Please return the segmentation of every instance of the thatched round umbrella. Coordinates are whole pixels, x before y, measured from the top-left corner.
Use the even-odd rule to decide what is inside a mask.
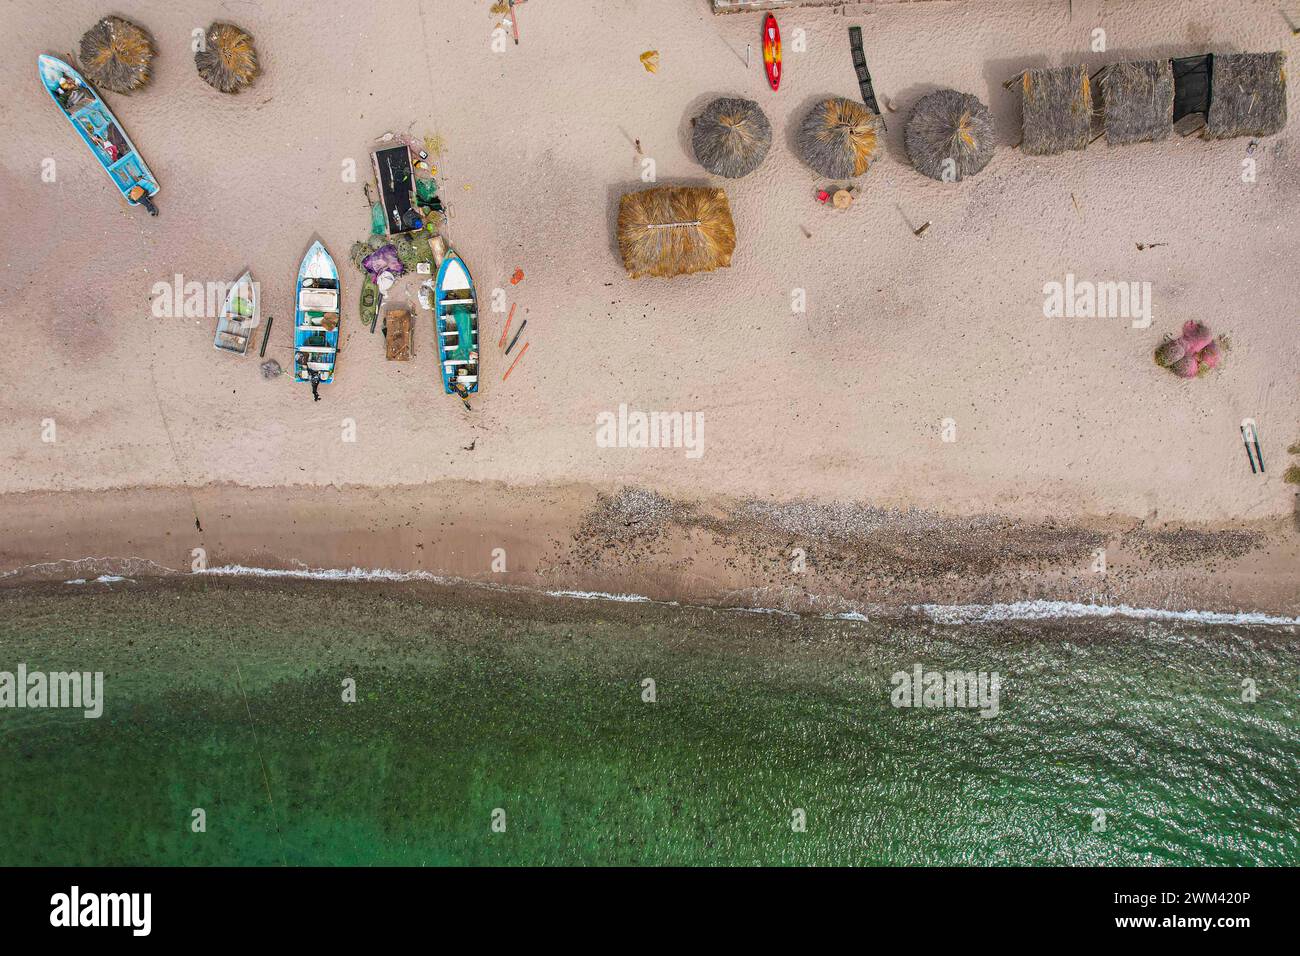
[[[817,103],[809,112],[800,126],[797,145],[804,161],[818,173],[828,178],[844,179],[863,175],[878,153],[880,144],[878,132],[882,126],[881,118],[866,106],[844,98],[828,98]]]
[[[994,151],[994,125],[990,110],[975,96],[950,89],[943,89],[931,93],[922,98],[913,109],[906,128],[905,141],[907,152],[915,168],[926,177],[946,182],[959,181],[982,170],[991,159]]]
[[[195,53],[195,63],[200,76],[212,87],[223,93],[237,93],[252,83],[258,72],[257,56],[251,35],[231,23],[215,22],[206,30],[204,48]]]
[[[701,165],[711,173],[730,178],[742,177],[759,167],[771,146],[772,132],[770,123],[756,101],[740,98],[724,97],[712,100],[695,122],[692,141],[695,154]]]
[[[617,226],[618,246],[630,278],[649,276],[666,277],[716,269],[730,265],[736,242],[735,229],[726,194],[722,189],[698,187],[656,187],[621,196]]]
[[[132,22],[116,16],[109,16],[102,19],[83,35],[80,42],[80,59],[84,74],[93,83],[116,93],[128,93],[145,85],[150,80],[150,65],[156,51],[152,37],[146,30]]]

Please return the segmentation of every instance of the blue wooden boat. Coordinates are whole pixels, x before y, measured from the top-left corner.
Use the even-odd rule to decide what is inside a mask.
[[[294,339],[295,381],[311,383],[314,400],[320,401],[317,385],[333,381],[339,342],[340,310],[340,290],[338,273],[333,260],[321,242],[316,241],[309,249],[298,271]]]
[[[68,119],[129,204],[143,206],[152,215],[157,215],[157,210],[151,200],[160,190],[156,179],[112,112],[89,83],[70,65],[55,57],[43,54],[38,57],[38,71],[43,85],[62,113]]]
[[[445,393],[466,395],[478,391],[479,365],[479,344],[478,313],[473,283],[467,266],[454,251],[449,251],[440,266],[435,283],[435,322],[438,339],[441,371]]]

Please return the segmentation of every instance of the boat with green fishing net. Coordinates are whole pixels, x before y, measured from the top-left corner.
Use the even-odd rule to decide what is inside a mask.
[[[445,392],[462,396],[478,391],[479,338],[477,305],[471,275],[463,260],[453,251],[449,250],[438,271],[435,287],[435,326],[438,340],[441,371]]]
[[[333,260],[321,242],[317,241],[309,248],[298,272],[294,340],[295,362],[295,380],[311,383],[314,400],[319,401],[318,386],[333,380],[339,343],[340,307],[340,290],[338,273]]]

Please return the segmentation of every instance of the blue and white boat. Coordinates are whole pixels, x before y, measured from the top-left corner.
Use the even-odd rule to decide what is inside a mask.
[[[333,260],[321,242],[316,241],[309,249],[298,271],[294,339],[294,357],[295,381],[310,382],[315,400],[320,401],[317,385],[333,381],[339,342],[340,310],[340,290],[338,272]]]
[[[160,190],[156,179],[112,112],[87,80],[67,63],[53,56],[43,54],[38,56],[38,70],[42,83],[62,113],[71,123],[129,204],[144,206],[151,215],[157,215],[157,210],[151,200]]]
[[[435,324],[438,337],[440,364],[445,393],[465,394],[478,392],[479,354],[478,314],[473,283],[467,266],[455,252],[449,251],[440,266],[435,283]]]

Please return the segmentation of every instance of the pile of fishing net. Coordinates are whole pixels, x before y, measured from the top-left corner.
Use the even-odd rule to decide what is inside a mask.
[[[1180,378],[1193,378],[1207,373],[1220,365],[1225,348],[1205,325],[1193,319],[1185,323],[1181,335],[1176,338],[1168,338],[1155,350],[1154,359],[1157,365],[1167,368]]]

